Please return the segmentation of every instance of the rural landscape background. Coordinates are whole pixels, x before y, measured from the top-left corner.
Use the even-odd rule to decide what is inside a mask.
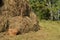
[[[33,40],[60,40],[60,35],[59,37],[60,33],[60,0],[30,0],[30,3],[32,8],[37,15],[38,17],[39,20],[40,18],[40,23],[39,23],[41,27],[41,30],[37,31],[39,32],[33,33],[32,34],[36,37],[34,38],[33,36]],[[39,37],[39,35],[40,35],[40,36]],[[32,38],[31,37],[31,39],[32,39]]]
[[[2,36],[4,35],[0,33],[0,40],[60,40],[60,0],[29,0],[29,4],[31,4],[29,6],[31,7],[33,12],[35,12],[35,14],[36,14],[39,21],[40,28],[39,26],[40,30],[36,31],[38,32],[33,32],[31,31],[28,33],[23,34],[14,36],[6,36],[8,35],[4,36]]]

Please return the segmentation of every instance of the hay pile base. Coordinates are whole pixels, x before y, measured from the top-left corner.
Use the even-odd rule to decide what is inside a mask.
[[[15,32],[14,28],[15,29],[18,31],[17,34],[20,33],[18,34],[26,33],[30,31],[38,31],[39,30],[39,26],[32,20],[30,19],[32,18],[30,18],[26,16],[27,17],[15,16],[17,17],[13,17],[9,19],[9,29],[13,29]]]

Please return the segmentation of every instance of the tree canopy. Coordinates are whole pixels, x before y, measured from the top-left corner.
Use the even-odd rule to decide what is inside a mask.
[[[60,9],[60,0],[28,0],[30,1],[30,5],[34,11],[37,15],[39,19],[43,19],[50,20],[59,20],[60,18],[60,11],[59,13]]]

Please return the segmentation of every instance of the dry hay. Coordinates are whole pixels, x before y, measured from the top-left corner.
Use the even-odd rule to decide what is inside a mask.
[[[16,29],[17,31],[16,35],[17,34],[20,34],[29,32],[30,31],[38,31],[39,29],[39,25],[37,24],[38,23],[32,20],[30,19],[32,18],[30,18],[26,16],[27,17],[15,16],[17,17],[13,17],[9,19],[9,29],[14,29],[12,30]],[[34,24],[34,22],[35,22],[35,23]]]
[[[7,35],[13,36],[17,35],[18,31],[17,29],[8,29]]]
[[[7,26],[8,26],[6,17],[4,16],[0,16],[0,32],[3,32],[7,30]]]
[[[0,32],[4,32],[7,31],[7,33],[12,35],[15,34],[13,35],[19,34],[26,33],[30,31],[38,31],[40,29],[39,26],[39,21],[37,20],[37,16],[35,14],[31,9],[29,5],[29,2],[26,0],[3,0],[2,3],[3,1],[4,5],[0,6]]]

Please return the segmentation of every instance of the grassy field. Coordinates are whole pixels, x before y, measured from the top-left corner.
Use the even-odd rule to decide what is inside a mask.
[[[16,37],[11,37],[8,39],[5,40],[60,40],[60,21],[40,21],[40,27],[41,25],[40,29],[41,28],[39,31],[35,32],[30,32],[25,34],[14,36]],[[4,37],[7,38],[9,37]]]

